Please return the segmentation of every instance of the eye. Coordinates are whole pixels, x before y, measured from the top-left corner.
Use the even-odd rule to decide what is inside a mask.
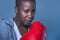
[[[30,11],[28,10],[22,10],[26,13],[28,13]]]
[[[33,10],[32,11],[32,15],[36,14],[35,13],[35,9]]]
[[[31,13],[35,13],[35,9],[31,11],[33,12]]]

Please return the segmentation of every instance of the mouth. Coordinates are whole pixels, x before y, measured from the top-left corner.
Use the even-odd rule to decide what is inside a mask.
[[[30,24],[32,22],[29,20],[24,21],[28,24]]]

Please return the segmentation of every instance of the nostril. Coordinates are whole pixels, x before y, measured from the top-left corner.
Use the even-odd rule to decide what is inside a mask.
[[[33,17],[30,15],[27,17],[31,19]]]
[[[31,12],[30,14],[29,12],[28,17],[32,17]]]

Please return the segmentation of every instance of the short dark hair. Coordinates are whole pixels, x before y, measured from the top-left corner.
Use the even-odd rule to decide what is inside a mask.
[[[35,0],[16,0],[16,7],[19,7],[21,3],[21,2],[26,1],[33,2],[36,6],[36,4]]]

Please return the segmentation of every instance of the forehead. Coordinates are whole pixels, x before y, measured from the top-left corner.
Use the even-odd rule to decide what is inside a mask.
[[[20,8],[27,8],[34,9],[35,7],[35,6],[34,2],[24,1],[26,2],[22,1],[24,2],[21,2]]]

